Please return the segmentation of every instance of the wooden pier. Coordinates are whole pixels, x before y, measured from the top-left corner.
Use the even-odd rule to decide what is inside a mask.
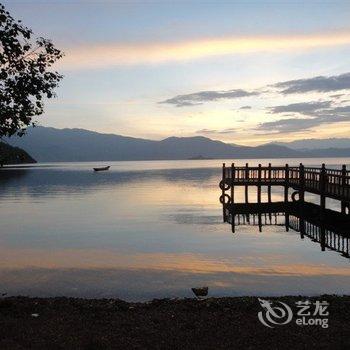
[[[262,207],[267,206],[274,210],[282,203],[273,203],[271,199],[271,190],[272,186],[281,186],[284,190],[284,200],[282,204],[286,205],[291,202],[305,203],[305,192],[314,194],[319,196],[319,216],[321,220],[325,217],[326,209],[326,199],[331,198],[340,202],[340,213],[350,218],[350,171],[347,170],[344,164],[341,169],[327,169],[323,163],[321,167],[304,167],[303,163],[296,167],[292,167],[287,164],[284,166],[273,166],[269,165],[264,167],[260,165],[253,167],[248,165],[237,167],[233,164],[227,168],[224,162],[222,170],[222,179],[220,182],[221,193],[220,200],[223,206],[223,213],[224,221],[227,222],[228,214],[237,211],[237,205],[235,202],[235,188],[238,186],[244,186],[244,204],[253,204],[246,208],[247,212],[258,208],[257,214],[260,228],[262,224]],[[249,203],[249,188],[256,187],[256,203]],[[267,203],[262,203],[262,187],[267,186]],[[232,231],[234,232],[235,219],[232,222]],[[290,189],[294,190],[289,198]]]

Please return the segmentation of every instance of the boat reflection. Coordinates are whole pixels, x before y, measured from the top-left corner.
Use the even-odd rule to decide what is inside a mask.
[[[225,209],[224,220],[231,224],[232,232],[235,232],[236,226],[245,225],[257,226],[261,233],[263,226],[275,225],[284,226],[286,231],[290,229],[300,233],[301,240],[307,237],[316,243],[319,243],[322,251],[327,249],[338,252],[344,257],[350,259],[350,215],[345,215],[339,212],[327,209],[322,213],[319,206],[315,204],[306,202],[291,202],[287,203],[281,202],[273,203],[239,203],[233,204]]]

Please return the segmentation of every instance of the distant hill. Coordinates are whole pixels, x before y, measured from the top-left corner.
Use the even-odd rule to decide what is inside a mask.
[[[269,144],[282,145],[292,149],[298,150],[309,149],[307,150],[320,149],[332,149],[337,148],[346,149],[350,148],[350,138],[328,138],[326,139],[306,139],[298,140],[290,142],[274,142]]]
[[[123,136],[111,134],[104,134],[82,129],[59,129],[42,127],[28,129],[28,134],[21,138],[16,137],[9,140],[11,144],[20,147],[29,152],[36,159],[41,162],[72,161],[102,161],[125,160],[169,160],[199,158],[237,158],[286,158],[317,157],[350,156],[350,150],[343,149],[340,155],[339,150],[330,149],[326,150],[294,150],[283,145],[273,144],[267,144],[255,147],[241,146],[228,144],[201,136],[191,137],[171,137],[158,141]]]
[[[9,145],[3,142],[0,142],[0,165],[3,164],[11,164],[32,163],[36,163],[35,159],[34,159],[26,152],[22,149],[15,147]]]
[[[119,160],[150,160],[173,159],[186,159],[201,156],[207,158],[247,158],[266,157],[270,158],[281,157],[297,157],[301,156],[300,152],[288,149],[287,147],[266,145],[257,147],[233,146],[201,136],[191,137],[170,137],[160,141],[148,140],[117,135],[99,133],[82,129],[60,129],[41,127],[28,129],[28,134],[21,138],[16,137],[9,140],[12,145],[19,146],[28,151],[40,162],[71,161],[96,161]]]
[[[43,127],[28,128],[28,133],[22,137],[13,137],[7,141],[13,145],[21,147],[31,153],[34,158],[41,162],[70,161],[117,160],[140,159],[140,153],[146,158],[151,155],[151,149],[154,147],[155,141],[140,139],[109,134],[102,134],[82,129],[59,129]]]
[[[309,150],[305,150],[305,153],[309,153],[311,157],[350,157],[350,147],[348,148],[326,148]]]

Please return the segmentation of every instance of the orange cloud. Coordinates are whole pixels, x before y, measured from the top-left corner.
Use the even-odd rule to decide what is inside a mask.
[[[291,50],[299,50],[312,49],[324,47],[331,47],[350,44],[350,32],[312,35],[259,36],[257,37],[229,37],[217,39],[205,39],[181,42],[165,43],[131,44],[117,44],[91,45],[69,48],[66,49],[66,56],[58,63],[61,68],[70,70],[81,69],[102,68],[121,65],[153,64],[165,62],[191,60],[214,56],[250,53],[266,51],[269,52]]]

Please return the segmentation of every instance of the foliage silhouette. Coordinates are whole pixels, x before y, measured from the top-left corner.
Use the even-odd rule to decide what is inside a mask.
[[[34,39],[32,30],[22,25],[21,21],[16,21],[6,10],[4,6],[0,4],[0,138],[5,136],[9,137],[15,134],[22,136],[29,125],[36,126],[33,117],[43,114],[44,108],[44,97],[49,99],[55,96],[54,90],[63,76],[55,71],[50,71],[50,67],[59,59],[63,56],[63,53],[55,47],[50,40],[40,37]]]

